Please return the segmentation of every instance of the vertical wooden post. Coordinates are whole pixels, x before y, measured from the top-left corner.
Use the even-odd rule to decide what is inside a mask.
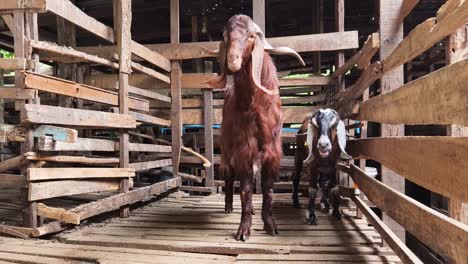
[[[74,25],[63,18],[56,16],[57,24],[57,44],[63,46],[75,48],[76,46],[76,29]],[[77,81],[77,75],[76,77],[77,69],[77,64],[70,64],[58,63],[58,77],[69,80],[73,81]],[[67,96],[59,95],[59,106],[66,107],[72,107],[73,98]]]
[[[335,23],[336,31],[339,32],[344,32],[345,28],[345,5],[344,0],[335,0]],[[345,62],[345,59],[344,52],[338,50],[337,54],[335,66],[335,70],[342,66]],[[340,76],[339,75],[337,84],[336,91],[337,92],[343,91],[345,88],[344,76]]]
[[[265,15],[266,10],[265,5],[265,0],[256,0],[254,1],[253,2],[253,20],[260,28],[264,33],[266,35],[266,31],[265,24],[266,26]],[[255,185],[255,193],[259,194],[260,193],[262,192],[261,183],[261,173],[258,173],[253,176],[254,177]]]
[[[381,61],[387,57],[399,44],[403,39],[403,26],[402,22],[399,18],[403,0],[386,1],[388,0],[380,0],[380,41],[381,45],[380,52],[380,59]],[[381,93],[383,94],[400,87],[404,84],[404,77],[403,66],[400,66],[383,76],[380,83],[381,87]],[[405,193],[405,181],[403,177],[388,169],[382,166],[381,171],[382,182],[388,186],[400,192]],[[381,124],[381,137],[404,136],[404,125],[393,125]],[[405,230],[400,225],[384,214],[383,216],[383,220],[398,237],[404,242],[405,240]]]
[[[114,30],[117,37],[117,43],[119,55],[119,114],[128,114],[129,110],[128,88],[129,76],[131,72],[131,25],[132,17],[131,0],[114,0],[114,14],[117,15],[116,24]],[[129,168],[129,137],[128,130],[124,129],[119,129],[120,139],[120,145],[119,149],[120,155],[120,168]],[[121,179],[120,192],[127,192],[129,189],[129,179]],[[129,206],[121,208],[121,217],[129,217]]]
[[[171,100],[172,98],[171,109],[172,125],[171,125],[173,157],[172,158],[173,172],[174,176],[178,175],[182,142],[182,109],[181,86],[181,75],[182,73],[180,61],[171,61]],[[170,15],[171,37],[171,43],[180,43],[179,8],[179,0],[170,0]]]
[[[319,34],[323,32],[323,0],[314,0],[314,15],[312,16],[314,20],[313,23],[313,33],[315,34]],[[318,75],[320,75],[321,71],[321,55],[320,51],[317,51],[313,53],[313,65],[314,73]]]
[[[214,156],[213,131],[213,91],[210,89],[203,89],[204,101],[203,107],[204,111],[204,120],[205,156],[213,165],[209,168],[205,168],[206,172],[205,177],[205,186],[213,188],[214,186],[214,164],[213,160]],[[205,68],[204,72],[209,73],[213,71],[212,62],[206,60],[204,69]]]
[[[446,41],[446,54],[447,64],[452,64],[458,62],[462,60],[467,59],[468,55],[468,23],[465,26],[459,29],[453,34],[448,37]],[[468,204],[454,199],[449,199],[448,207],[449,211],[449,216],[463,223],[468,224]],[[447,131],[447,136],[461,137],[462,136],[468,136],[468,128],[460,125],[453,124],[448,126]]]

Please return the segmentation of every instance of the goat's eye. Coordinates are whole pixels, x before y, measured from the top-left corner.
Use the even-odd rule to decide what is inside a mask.
[[[254,40],[256,36],[255,35],[251,35],[247,38],[250,40]]]

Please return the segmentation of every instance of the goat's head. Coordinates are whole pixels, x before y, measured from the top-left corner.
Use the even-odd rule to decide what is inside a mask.
[[[218,56],[221,74],[218,77],[207,82],[211,86],[215,88],[224,88],[226,84],[226,74],[238,72],[241,68],[246,66],[250,61],[251,65],[251,73],[252,79],[256,87],[270,94],[271,92],[262,86],[260,78],[263,65],[263,60],[264,52],[266,51],[272,54],[283,55],[291,55],[296,57],[304,67],[306,65],[300,55],[292,49],[285,47],[273,48],[267,41],[259,26],[253,22],[251,18],[245,15],[234,15],[228,22],[223,33],[223,39],[220,43],[219,50],[213,51],[207,51]]]
[[[309,150],[309,154],[304,163],[310,163],[314,158],[313,149],[315,141],[317,143],[316,147],[319,154],[322,158],[327,158],[331,154],[333,145],[337,142],[341,151],[340,157],[344,159],[352,159],[345,151],[346,143],[346,132],[344,122],[340,120],[338,113],[334,110],[328,108],[326,109],[320,109],[313,114],[308,115],[309,124],[308,122],[307,139],[307,146]]]

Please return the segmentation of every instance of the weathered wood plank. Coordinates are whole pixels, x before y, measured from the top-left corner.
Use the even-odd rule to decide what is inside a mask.
[[[10,188],[23,188],[27,186],[27,181],[26,177],[22,175],[8,174],[2,174],[4,173],[0,174],[0,186]]]
[[[394,220],[403,226],[409,232],[436,252],[454,263],[465,263],[468,258],[468,252],[465,250],[468,243],[468,226],[467,226],[420,203],[389,187],[367,175],[355,165],[351,165],[351,175],[354,181],[372,202]],[[425,224],[421,224],[421,219],[424,219]]]
[[[4,58],[0,58],[0,69],[9,70],[26,70],[33,69],[35,66],[35,61],[30,59],[20,58],[14,58],[8,59]]]
[[[128,115],[110,113],[95,111],[77,109],[40,105],[26,104],[21,110],[21,122],[25,123],[42,124],[50,124],[74,126],[80,127],[113,128],[136,128],[136,121],[132,116]]]
[[[468,125],[468,86],[465,84],[468,83],[468,60],[464,60],[446,67],[406,84],[398,89],[393,90],[387,93],[374,97],[360,104],[358,115],[352,118],[359,120],[365,120],[390,124],[453,124]]]
[[[169,127],[170,127],[172,122],[173,121],[164,119],[154,116],[145,114],[137,112],[130,111],[129,114],[131,116],[137,120],[135,121],[137,121],[149,124],[162,126]]]
[[[138,63],[132,62],[131,65],[132,65],[132,69],[134,69],[138,71],[146,74],[150,76],[160,80],[166,83],[170,84],[171,81],[169,77],[150,68],[144,66]]]
[[[104,178],[127,178],[135,176],[135,172],[133,169],[125,168],[28,168],[27,173],[27,177],[28,181],[49,180],[74,179],[81,179]]]
[[[132,190],[128,192],[119,194],[109,197],[93,202],[87,204],[81,205],[73,209],[69,210],[69,212],[79,215],[79,219],[80,221],[96,215],[115,210],[122,206],[132,204],[137,202],[144,201],[148,200],[152,198],[156,195],[159,195],[181,185],[181,178],[176,178],[154,184],[153,185]]]
[[[76,142],[76,141],[78,137],[78,131],[74,129],[60,127],[47,125],[42,125],[33,130],[33,135],[34,137],[38,137],[51,136],[54,141]]]
[[[337,69],[331,76],[332,79],[338,78],[340,76],[351,70],[356,64],[358,69],[364,69],[369,63],[372,58],[377,52],[380,47],[380,38],[379,33],[372,33],[368,38],[364,44],[361,50],[354,54],[350,59],[346,61],[346,63]]]
[[[98,88],[50,76],[27,72],[25,75],[25,87],[38,90],[77,98],[101,103],[118,106],[118,93],[116,92]],[[149,102],[150,101],[134,97],[129,99],[129,108],[149,112]]]
[[[3,124],[1,125],[0,126],[0,142],[5,143],[10,141],[17,142],[17,141],[21,142],[25,141],[25,135],[28,129],[17,125],[13,125]]]
[[[3,99],[8,99],[25,100],[36,99],[38,96],[38,92],[34,90],[27,89],[13,88],[8,88],[0,87],[0,98]]]
[[[79,215],[75,213],[71,212],[69,212],[65,209],[61,208],[55,208],[47,206],[41,203],[37,203],[37,215],[56,220],[62,222],[78,225],[80,222]]]
[[[115,181],[113,182],[107,181],[91,181],[69,180],[62,181],[40,182],[29,184],[29,192],[28,197],[29,201],[34,201],[57,197],[80,194],[103,191],[115,191],[119,190],[119,182]]]
[[[39,150],[44,151],[92,151],[113,152],[118,150],[116,146],[116,142],[112,140],[101,139],[87,138],[77,138],[76,142],[71,142],[55,141],[49,140],[46,138],[40,138],[38,144]]]
[[[130,143],[129,146],[129,151],[134,152],[172,152],[172,148],[171,146],[152,144],[144,144],[134,143]]]
[[[382,63],[384,72],[388,72],[396,67],[405,63],[418,56],[438,42],[442,40],[461,27],[468,23],[468,1],[450,0],[440,8],[436,18],[434,17],[428,19],[413,29],[401,43]],[[450,6],[451,8],[446,8]]]
[[[102,164],[107,165],[119,163],[119,158],[98,158],[94,157],[76,156],[57,155],[51,156],[44,156],[34,152],[29,152],[25,154],[27,160],[41,161],[61,163],[67,163],[92,164]]]
[[[455,198],[465,202],[468,202],[468,189],[464,188],[460,188],[460,186],[468,186],[468,163],[465,161],[468,156],[468,137],[463,137],[391,137],[387,138],[371,138],[348,141],[347,148],[349,152],[353,157],[377,160],[387,167],[411,181],[428,189],[448,197]]]
[[[404,244],[385,224],[369,207],[359,196],[353,196],[352,198],[356,205],[363,213],[367,219],[379,233],[389,246],[396,253],[403,263],[418,263],[422,264],[423,262]]]
[[[1,162],[0,163],[0,172],[3,172],[12,169],[18,169],[30,163],[25,159],[24,155],[20,155],[10,159],[5,160]]]
[[[131,41],[131,49],[132,53],[144,60],[145,60],[151,63],[156,66],[161,68],[168,72],[172,69],[171,68],[170,60],[169,60],[158,53],[135,41]]]
[[[129,167],[135,169],[136,172],[139,172],[149,170],[154,168],[158,168],[162,167],[171,166],[172,164],[172,160],[170,159],[162,159],[164,160],[149,161],[145,162],[133,163],[130,164]]]
[[[92,17],[88,16],[87,14],[77,7],[69,0],[63,0],[61,1],[47,1],[47,10],[83,29],[90,33],[102,38],[112,43],[116,42],[113,29],[98,21]]]
[[[128,92],[132,94],[138,95],[144,97],[154,99],[161,101],[170,103],[171,102],[171,98],[167,96],[154,92],[139,88],[129,85]]]

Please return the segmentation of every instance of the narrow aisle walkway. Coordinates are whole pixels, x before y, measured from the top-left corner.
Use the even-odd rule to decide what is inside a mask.
[[[296,209],[292,208],[289,194],[274,194],[274,214],[279,226],[280,235],[276,237],[267,236],[262,230],[263,224],[261,220],[261,196],[255,194],[254,205],[257,213],[253,218],[252,237],[246,242],[238,242],[233,238],[238,226],[240,215],[240,202],[237,195],[234,202],[234,213],[230,215],[224,214],[224,196],[220,195],[180,197],[179,193],[134,211],[131,217],[125,219],[115,218],[91,227],[82,228],[62,236],[61,243],[23,241],[11,239],[0,239],[0,243],[8,244],[0,246],[0,260],[4,260],[1,252],[21,252],[46,257],[73,258],[92,261],[100,263],[186,263],[196,261],[196,263],[266,263],[280,260],[284,263],[322,262],[331,263],[398,263],[399,260],[389,248],[379,246],[381,241],[379,236],[373,228],[367,225],[366,219],[354,219],[355,212],[347,208],[343,208],[344,214],[343,221],[336,221],[330,216],[320,213],[318,226],[305,225],[305,209]],[[301,200],[304,205],[307,201]]]

